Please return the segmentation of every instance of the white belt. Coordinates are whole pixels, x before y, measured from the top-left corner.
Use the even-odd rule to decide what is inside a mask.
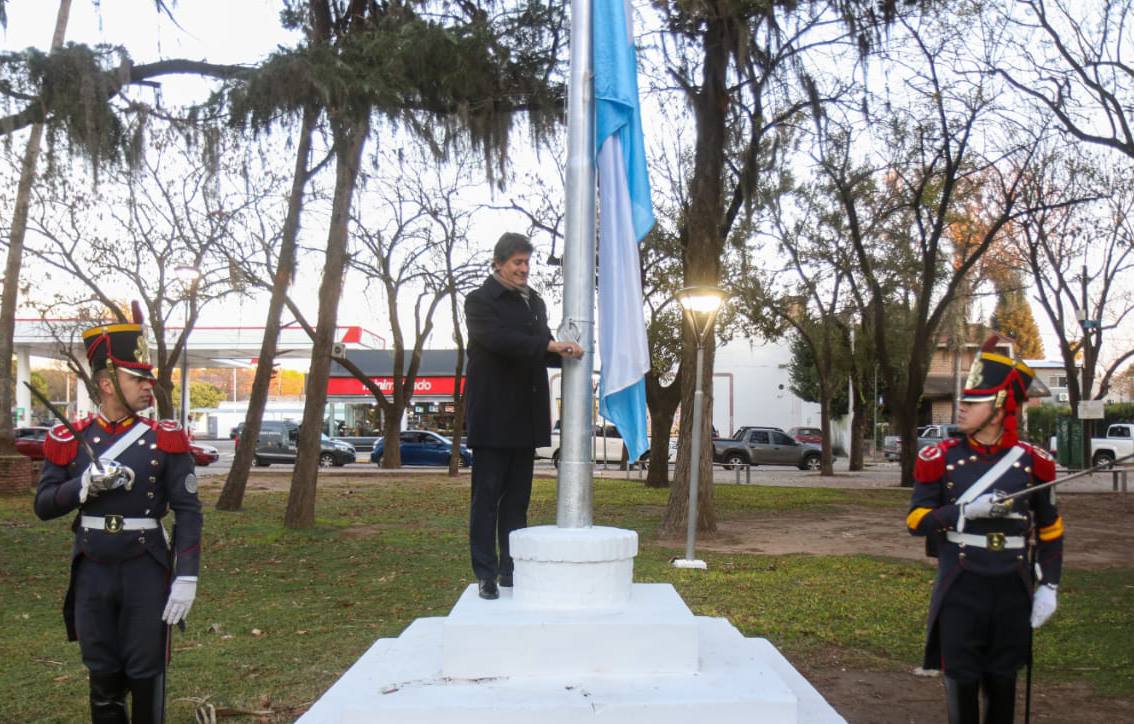
[[[953,531],[946,531],[946,539],[950,542],[965,546],[972,546],[995,551],[1010,549],[1022,549],[1026,547],[1026,540],[1024,536],[1008,536],[998,532],[983,534],[960,533]]]
[[[118,515],[95,516],[81,515],[80,525],[84,528],[102,530],[112,533],[117,533],[122,531],[155,529],[160,527],[159,521],[154,518],[129,518]]]

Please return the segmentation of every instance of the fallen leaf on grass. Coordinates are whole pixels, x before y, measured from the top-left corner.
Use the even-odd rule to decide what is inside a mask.
[[[253,628],[250,632],[252,636],[257,637],[261,636],[266,635],[265,632],[257,628]]]

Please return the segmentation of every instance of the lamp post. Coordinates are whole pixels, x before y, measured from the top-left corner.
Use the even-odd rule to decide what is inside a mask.
[[[694,547],[697,519],[697,507],[703,416],[703,370],[704,342],[713,326],[720,307],[727,295],[722,289],[710,286],[694,286],[681,289],[675,295],[692,329],[697,348],[696,359],[692,431],[687,534],[685,558],[673,560],[674,567],[685,568],[707,569],[706,563],[694,558]]]
[[[183,428],[189,431],[189,411],[188,350],[189,322],[190,312],[186,308],[182,332],[185,342],[181,356],[180,422]],[[191,304],[191,299],[195,296],[197,285],[201,277],[201,273],[196,267],[185,265],[174,266],[174,275],[185,284],[185,301],[187,305]]]

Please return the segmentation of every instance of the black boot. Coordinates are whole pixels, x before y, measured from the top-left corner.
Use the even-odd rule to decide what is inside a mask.
[[[984,715],[983,724],[1013,724],[1016,693],[1016,676],[1006,677],[986,674],[983,678]]]
[[[951,678],[944,677],[948,711],[948,724],[979,724],[979,682],[961,682]]]
[[[89,677],[91,718],[92,724],[130,724],[126,705],[126,697],[127,683],[126,678],[122,672],[104,673],[90,672]]]
[[[132,697],[132,724],[162,724],[164,720],[164,705],[165,701],[164,680],[164,675],[159,675],[155,677],[144,679],[129,679],[129,686]]]

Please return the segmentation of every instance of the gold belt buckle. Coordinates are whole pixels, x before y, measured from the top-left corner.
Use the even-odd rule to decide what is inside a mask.
[[[106,515],[104,518],[104,531],[111,533],[120,533],[124,528],[124,517],[121,515]]]
[[[1004,549],[1006,544],[1006,537],[1004,533],[1000,532],[992,532],[986,534],[987,548],[992,551],[1000,551]]]

